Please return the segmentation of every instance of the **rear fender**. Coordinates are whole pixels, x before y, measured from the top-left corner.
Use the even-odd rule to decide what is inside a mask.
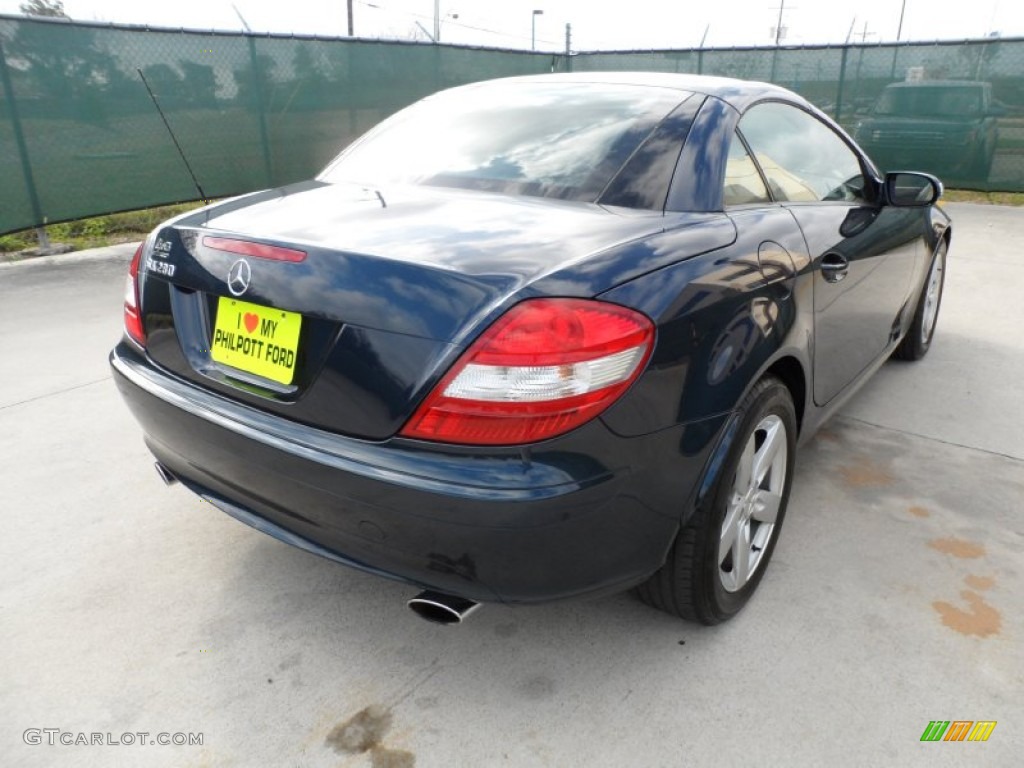
[[[624,284],[600,297],[642,311],[657,322],[658,340],[647,370],[625,397],[601,417],[616,434],[632,436],[730,414],[753,385],[775,361],[788,354],[796,355],[806,369],[813,328],[811,272],[802,237],[789,213],[779,208],[744,212],[738,241],[727,247],[689,259]]]

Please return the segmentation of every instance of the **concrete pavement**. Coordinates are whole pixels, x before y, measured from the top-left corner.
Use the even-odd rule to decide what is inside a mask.
[[[1024,734],[1024,620],[1021,616],[1024,555],[1024,344],[1019,329],[1024,210],[950,204],[956,228],[936,342],[920,364],[890,363],[798,457],[796,485],[776,555],[756,597],[737,620],[717,628],[696,627],[653,611],[627,596],[530,608],[484,607],[459,629],[426,625],[403,607],[413,590],[333,565],[254,532],[157,477],[138,430],[109,380],[105,354],[119,336],[123,276],[132,247],[70,259],[0,267],[0,510],[0,764],[23,766],[340,766],[386,768],[471,766],[892,765],[1017,765]],[[48,727],[72,734],[148,732],[145,744],[74,746],[25,744],[24,731]],[[920,743],[921,733],[933,719],[998,721],[987,743]],[[203,745],[149,745],[161,733],[202,733]]]

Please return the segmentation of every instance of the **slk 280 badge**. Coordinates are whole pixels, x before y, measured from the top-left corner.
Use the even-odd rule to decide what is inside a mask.
[[[169,277],[173,277],[176,270],[176,265],[163,261],[157,261],[151,258],[147,258],[146,266],[147,271]]]

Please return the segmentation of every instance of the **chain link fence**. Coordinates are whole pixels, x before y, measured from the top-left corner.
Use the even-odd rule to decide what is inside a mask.
[[[312,177],[346,144],[398,108],[439,89],[488,78],[555,71],[645,70],[696,73],[773,81],[803,94],[851,131],[883,168],[908,167],[936,172],[952,186],[1024,192],[1024,40],[989,40],[954,43],[646,52],[583,53],[572,56],[393,42],[139,28],[0,16],[0,233],[58,221],[200,198],[198,191],[144,83],[148,83],[206,197],[221,197]]]
[[[634,70],[703,74],[773,82],[803,95],[845,127],[883,170],[921,170],[936,173],[950,186],[991,191],[1024,191],[1024,39],[988,39],[971,41],[778,48],[757,48],[580,54],[572,58],[573,71]]]
[[[552,71],[552,55],[405,43],[157,30],[0,16],[0,232],[93,215],[196,199],[200,196],[144,84],[144,76],[208,199],[294,182],[314,175],[345,145],[392,112],[436,90],[481,79]]]

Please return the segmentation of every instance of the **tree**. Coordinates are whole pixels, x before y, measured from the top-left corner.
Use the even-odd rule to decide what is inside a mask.
[[[128,79],[115,56],[96,40],[96,30],[71,24],[55,23],[15,23],[15,33],[5,47],[8,53],[8,62],[21,73],[25,83],[25,98],[41,113],[57,114],[66,119],[70,117],[103,123],[111,94],[123,94],[126,90]],[[53,0],[31,0],[46,10],[63,13],[60,3]],[[27,2],[22,8],[30,8]]]
[[[214,69],[211,65],[201,64],[180,58],[177,65],[183,74],[183,78],[187,91],[188,102],[197,107],[215,107],[217,103],[217,83]]]
[[[26,2],[22,2],[19,7],[21,13],[27,15],[60,18],[69,18],[65,12],[64,7],[63,0],[27,0]]]
[[[142,68],[146,80],[155,93],[157,97],[165,106],[176,107],[186,102],[188,94],[182,77],[174,67],[165,63],[155,63]]]
[[[292,68],[294,75],[294,82],[290,99],[296,107],[323,109],[328,95],[327,78],[320,68],[320,62],[311,51],[309,45],[300,45],[296,50],[292,60]]]
[[[241,104],[245,104],[256,111],[260,111],[268,109],[271,100],[274,83],[274,71],[277,67],[277,61],[272,56],[265,54],[259,54],[254,56],[249,64],[233,70],[236,87],[236,101]]]
[[[1001,52],[1002,47],[998,32],[992,32],[985,43],[965,43],[959,47],[959,54],[963,62],[969,78],[976,80],[986,80],[990,79],[989,71],[993,61]]]

